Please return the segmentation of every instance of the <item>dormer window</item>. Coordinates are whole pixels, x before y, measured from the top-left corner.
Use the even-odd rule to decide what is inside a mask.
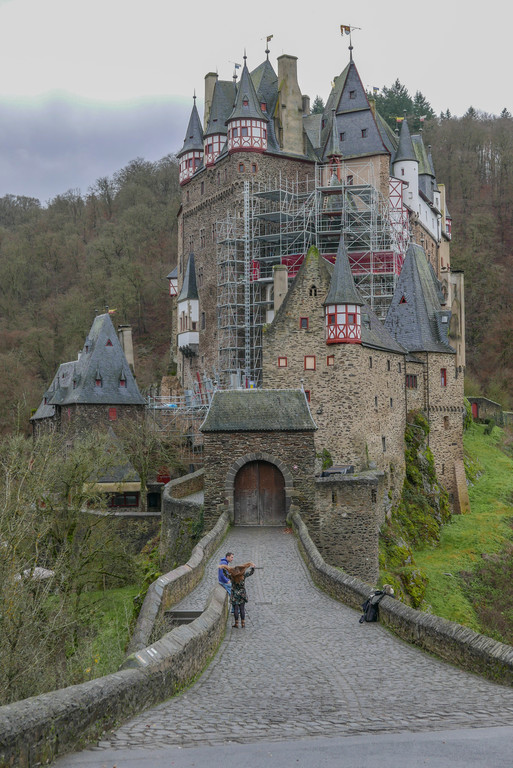
[[[122,377],[119,382],[119,386],[123,388],[126,388],[127,384],[126,379],[123,377]]]
[[[72,382],[73,388],[74,389],[75,389],[77,384],[76,380],[74,378],[73,380],[73,384]]]
[[[355,100],[356,98],[356,90],[350,90],[349,94],[349,98],[352,100]]]
[[[102,379],[100,378],[96,378],[95,381],[95,386],[101,388],[102,386]]]
[[[106,345],[104,346],[108,347],[112,347],[113,345],[110,339],[107,339]]]
[[[243,107],[248,107],[249,105],[249,101],[248,97],[244,97],[243,100],[242,105],[243,103]]]
[[[262,102],[260,103],[260,107],[262,111],[263,112],[267,112],[267,106],[266,102]]]
[[[361,130],[361,134],[362,138],[366,138],[367,136],[367,129],[365,128]]]
[[[339,136],[340,140],[340,141],[344,141],[345,139],[345,132],[340,132]]]

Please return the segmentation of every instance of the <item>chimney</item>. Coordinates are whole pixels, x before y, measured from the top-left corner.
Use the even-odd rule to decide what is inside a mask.
[[[131,325],[118,325],[118,338],[128,364],[133,375],[135,376],[134,356]]]
[[[204,119],[203,124],[204,130],[206,130],[210,113],[212,103],[214,88],[217,81],[218,77],[217,73],[209,72],[205,77],[205,90],[204,113]]]
[[[303,95],[302,98],[302,111],[304,116],[309,115],[311,111],[310,97],[307,95]]]
[[[280,264],[273,267],[274,291],[274,314],[278,311],[288,291],[288,267]]]
[[[278,118],[281,125],[281,146],[284,152],[293,154],[304,155],[303,142],[303,98],[297,80],[297,57],[284,54],[278,58],[279,108]]]
[[[376,103],[375,98],[369,96],[368,100],[370,108],[374,118],[376,118]]]

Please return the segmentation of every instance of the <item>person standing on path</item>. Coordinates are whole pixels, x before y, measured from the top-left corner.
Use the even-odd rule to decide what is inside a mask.
[[[220,560],[220,566],[218,570],[218,580],[221,585],[228,593],[230,597],[231,594],[231,583],[230,579],[223,570],[221,566],[229,566],[234,558],[234,554],[231,552],[227,552],[225,556]]]
[[[245,628],[245,605],[248,600],[245,584],[245,579],[254,573],[255,567],[255,563],[249,562],[242,565],[232,567],[221,564],[217,568],[227,574],[231,582],[231,601],[235,619],[233,627],[237,629],[240,613],[241,623],[241,627]]]

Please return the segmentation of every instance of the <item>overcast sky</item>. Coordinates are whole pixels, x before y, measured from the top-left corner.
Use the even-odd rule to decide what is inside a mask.
[[[497,115],[505,106],[513,113],[513,93],[506,79],[506,52],[510,50],[510,32],[504,4],[496,0],[460,3],[438,0],[421,4],[406,0],[341,3],[334,0],[321,0],[317,4],[288,0],[258,0],[228,4],[203,0],[187,3],[171,0],[0,0],[0,196],[8,193],[38,197],[43,202],[68,189],[86,190],[100,176],[110,175],[138,156],[152,161],[181,148],[195,88],[201,112],[205,73],[217,70],[221,79],[231,79],[234,61],[241,63],[245,48],[250,70],[265,58],[265,36],[272,35],[270,60],[276,69],[276,57],[284,53],[297,55],[299,82],[302,92],[327,98],[333,77],[348,63],[348,37],[339,35],[341,23],[359,28],[352,35],[355,60],[365,87],[390,86],[398,77],[412,95],[419,89],[438,113],[449,108],[454,115],[462,115],[469,106]]]

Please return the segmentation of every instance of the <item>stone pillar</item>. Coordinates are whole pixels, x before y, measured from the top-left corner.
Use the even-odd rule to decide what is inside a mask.
[[[214,88],[217,81],[218,77],[217,73],[209,72],[205,77],[205,89],[204,112],[204,117],[203,126],[205,132],[207,127],[213,96]]]
[[[274,291],[274,313],[276,313],[283,302],[288,290],[288,268],[284,265],[277,265],[273,267]]]
[[[303,155],[303,124],[302,120],[303,110],[303,100],[297,79],[297,57],[284,54],[278,58],[279,106],[279,118],[282,130],[282,149],[287,153]]]
[[[118,338],[131,371],[135,375],[135,366],[133,346],[132,333],[131,325],[118,325]]]

